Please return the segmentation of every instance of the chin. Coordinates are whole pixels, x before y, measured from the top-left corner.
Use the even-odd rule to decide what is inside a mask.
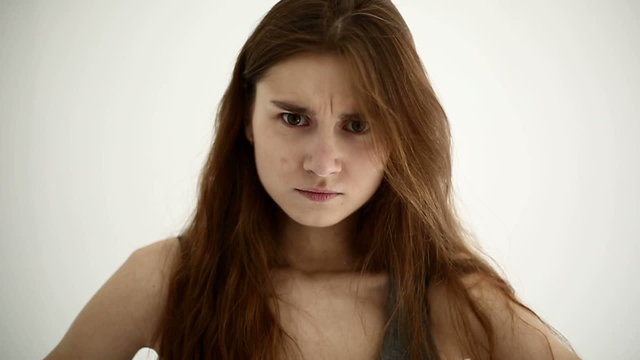
[[[297,223],[303,226],[314,227],[326,227],[333,226],[341,221],[346,217],[342,217],[330,216],[321,216],[317,213],[310,212],[310,213],[304,215],[299,213],[295,214],[287,213],[290,218]]]

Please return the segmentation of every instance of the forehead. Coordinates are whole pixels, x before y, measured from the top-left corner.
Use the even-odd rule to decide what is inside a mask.
[[[256,85],[259,92],[264,92],[272,95],[312,101],[322,101],[327,98],[331,97],[343,104],[350,106],[355,105],[356,99],[354,88],[346,61],[337,55],[327,54],[305,54],[296,55],[279,62],[268,69],[263,77]]]

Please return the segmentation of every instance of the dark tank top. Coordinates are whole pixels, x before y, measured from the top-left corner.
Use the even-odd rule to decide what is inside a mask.
[[[394,317],[391,322],[384,337],[380,360],[398,360],[409,359],[409,356],[402,338],[398,324],[397,317]],[[389,281],[389,289],[387,305],[387,314],[391,313],[395,300],[395,293],[393,281]]]
[[[409,357],[406,347],[400,334],[398,324],[396,318],[393,319],[384,337],[380,360],[401,360],[408,359]],[[395,301],[395,293],[393,285],[393,282],[390,282],[388,299],[387,304],[387,313],[389,314]],[[182,236],[178,236],[179,243],[182,245],[183,240]]]

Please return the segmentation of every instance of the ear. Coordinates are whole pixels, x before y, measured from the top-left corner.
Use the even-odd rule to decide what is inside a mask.
[[[250,143],[253,144],[253,132],[251,120],[250,118],[246,123],[244,130],[245,132],[245,136]]]
[[[254,141],[253,132],[252,122],[254,114],[255,102],[255,100],[251,100],[245,116],[244,123],[244,128],[245,136],[249,142],[253,145]]]

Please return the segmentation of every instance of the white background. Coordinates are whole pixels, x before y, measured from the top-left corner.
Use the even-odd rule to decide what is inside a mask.
[[[178,233],[194,205],[197,178],[211,143],[214,114],[240,47],[274,1],[173,1],[1,0],[0,15],[0,359],[40,359],[56,345],[82,307],[134,249]],[[454,141],[454,180],[461,213],[486,249],[502,267],[523,301],[564,334],[584,359],[637,359],[640,353],[639,330],[640,283],[637,279],[640,232],[640,146],[640,4],[635,1],[403,1],[395,1],[413,32],[420,55],[451,122]]]

